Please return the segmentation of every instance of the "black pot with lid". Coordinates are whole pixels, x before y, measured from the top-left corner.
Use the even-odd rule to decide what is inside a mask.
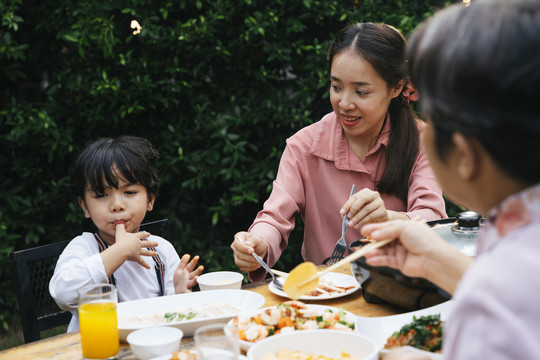
[[[447,243],[467,256],[476,256],[476,239],[481,228],[482,224],[482,217],[478,213],[471,211],[467,211],[459,214],[454,218],[438,220],[428,222],[432,229],[438,233]]]
[[[361,284],[365,300],[372,303],[385,302],[391,303],[411,310],[415,310],[434,305],[449,299],[450,295],[427,280],[420,278],[413,278],[403,275],[399,270],[387,267],[374,267],[367,264],[364,256],[351,263],[353,273]],[[427,222],[447,243],[467,256],[476,256],[476,239],[483,225],[481,215],[472,211],[466,211],[459,214],[455,217],[431,221]],[[351,253],[365,245],[360,239],[350,244],[349,249]]]

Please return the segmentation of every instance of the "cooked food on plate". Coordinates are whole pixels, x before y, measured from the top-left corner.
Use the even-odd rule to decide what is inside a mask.
[[[271,308],[265,309],[257,314],[249,316],[241,316],[233,319],[233,323],[238,330],[240,340],[251,342],[256,342],[262,339],[276,334],[311,329],[334,329],[350,331],[354,330],[354,321],[346,318],[346,313],[340,309],[309,307],[305,303],[298,301],[288,301]]]
[[[168,360],[196,360],[196,354],[187,350],[180,350],[182,351],[177,351],[172,353],[171,358]]]
[[[443,325],[444,322],[440,320],[440,314],[436,315],[422,316],[418,318],[414,316],[412,322],[403,326],[399,331],[393,333],[387,340],[385,347],[387,349],[403,346],[411,346],[426,351],[440,353],[442,345]]]
[[[304,295],[309,296],[314,296],[314,297],[322,295],[327,295],[337,293],[342,293],[355,287],[353,286],[338,286],[332,285],[332,283],[326,280],[320,280],[316,288],[304,294]]]
[[[358,358],[353,357],[346,353],[342,352],[340,357],[329,357],[321,355],[315,355],[311,353],[307,354],[299,351],[292,351],[285,349],[279,349],[276,354],[268,354],[264,356],[263,360],[362,360]]]

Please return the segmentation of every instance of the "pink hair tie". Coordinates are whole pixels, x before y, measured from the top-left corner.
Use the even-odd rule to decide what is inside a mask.
[[[410,84],[408,84],[402,93],[405,98],[406,98],[408,102],[411,101],[418,101],[419,98],[417,90]]]

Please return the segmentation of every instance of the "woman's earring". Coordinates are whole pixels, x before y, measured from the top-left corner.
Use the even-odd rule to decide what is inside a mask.
[[[466,165],[464,164],[460,164],[458,170],[461,176],[465,176],[468,170]]]

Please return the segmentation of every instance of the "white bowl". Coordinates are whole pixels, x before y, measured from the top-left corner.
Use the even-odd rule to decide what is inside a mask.
[[[134,355],[140,360],[144,360],[171,353],[179,349],[181,340],[183,336],[182,330],[172,327],[149,327],[131,332],[127,337],[127,341]]]
[[[215,272],[212,272],[200,275],[197,280],[199,287],[201,291],[223,289],[240,289],[244,278],[243,274],[237,272],[225,271],[219,271]]]
[[[381,353],[389,352],[384,347],[389,337],[395,332],[400,330],[402,326],[413,321],[413,317],[417,317],[440,314],[441,320],[446,321],[453,305],[453,301],[450,300],[434,306],[411,312],[395,315],[380,317],[367,317],[357,316],[355,324],[355,331],[366,336],[373,340],[377,346],[381,348]],[[418,352],[431,359],[442,359],[442,354],[429,352],[417,349],[412,350]]]
[[[339,357],[343,351],[351,356],[365,360],[374,360],[378,359],[378,349],[372,340],[362,335],[355,332],[348,332],[337,330],[317,329],[319,330],[306,330],[284,334],[274,335],[252,345],[248,351],[247,356],[249,360],[262,360],[266,354],[275,353],[282,348],[292,351],[300,351],[306,354],[321,355],[329,357]]]

